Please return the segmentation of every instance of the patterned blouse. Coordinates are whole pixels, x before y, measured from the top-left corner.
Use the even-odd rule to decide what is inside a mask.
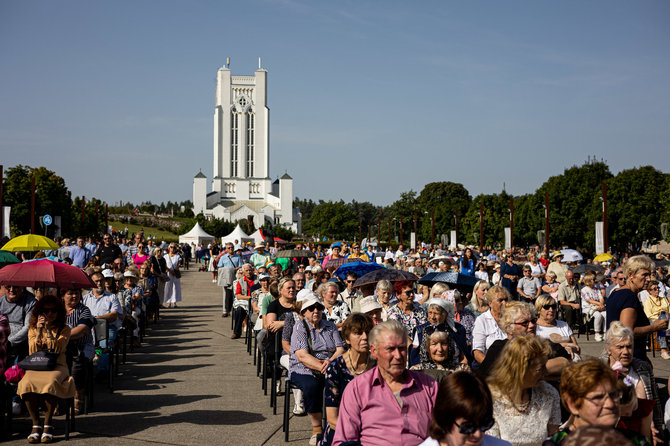
[[[408,330],[411,338],[416,328],[417,327],[427,322],[427,314],[421,305],[415,302],[412,310],[409,314],[405,314],[399,307],[398,304],[393,305],[388,311],[388,316],[389,320],[396,320],[402,323]]]
[[[67,314],[66,324],[73,329],[80,325],[84,325],[94,332],[95,321],[91,314],[90,309],[80,302],[68,316]],[[88,333],[82,337],[69,342],[69,348],[73,354],[83,355],[89,359],[92,359],[94,355],[94,343],[92,333]]]
[[[460,323],[465,328],[467,341],[470,346],[472,343],[472,334],[474,327],[476,316],[466,307],[461,312],[457,312],[454,317],[455,321]]]
[[[349,316],[351,312],[347,302],[337,300],[332,308],[332,313],[326,309],[323,310],[327,320],[332,322],[335,324],[339,324],[343,322]]]
[[[320,360],[327,359],[333,355],[337,347],[344,347],[344,343],[341,339],[337,328],[333,322],[327,321],[321,321],[319,329],[315,328],[307,321],[296,322],[292,333],[289,363],[289,368],[290,374],[312,375],[311,371],[295,357],[296,350],[303,350],[310,352],[307,336],[311,337],[312,350],[311,355]],[[309,334],[305,328],[306,324],[309,329]]]
[[[325,376],[326,381],[325,388],[325,403],[326,407],[339,407],[343,392],[348,383],[355,378],[354,377],[346,365],[343,355],[341,355],[328,365]]]

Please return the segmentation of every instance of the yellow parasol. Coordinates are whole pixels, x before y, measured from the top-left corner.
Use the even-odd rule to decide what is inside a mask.
[[[610,261],[613,257],[611,254],[607,253],[601,253],[594,258],[594,261],[605,262],[606,262]]]
[[[58,249],[59,245],[47,237],[34,234],[26,234],[14,238],[2,247],[2,250],[11,252],[22,251],[34,251]]]

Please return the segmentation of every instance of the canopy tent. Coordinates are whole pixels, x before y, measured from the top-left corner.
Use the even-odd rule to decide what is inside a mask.
[[[255,244],[256,244],[262,241],[265,241],[265,236],[262,229],[259,229],[249,236],[253,238]],[[280,238],[275,236],[274,238],[275,242],[277,242],[281,244],[283,244],[287,243],[286,241]]]
[[[193,228],[187,233],[179,236],[179,243],[191,243],[200,244],[214,241],[215,237],[204,231],[197,221]]]
[[[240,244],[244,242],[254,242],[254,238],[246,234],[241,228],[238,224],[232,232],[226,236],[221,238],[221,243],[225,245],[227,243]]]

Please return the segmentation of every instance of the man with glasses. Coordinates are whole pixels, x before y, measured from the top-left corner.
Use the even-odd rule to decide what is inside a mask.
[[[606,298],[609,298],[610,294],[614,291],[625,285],[625,277],[623,273],[623,269],[620,267],[612,274],[613,280],[612,284],[606,288],[605,292]]]
[[[109,333],[109,337],[106,342],[101,340],[100,345],[103,349],[114,342],[117,336],[117,332],[121,325],[121,318],[123,315],[123,310],[117,296],[106,291],[104,287],[104,276],[100,273],[94,273],[91,278],[95,285],[91,292],[82,297],[82,303],[89,308],[92,316],[96,319],[104,319],[108,321]],[[98,366],[98,371],[104,371],[109,369],[109,354],[104,354],[99,357]]]
[[[345,290],[338,294],[338,299],[347,303],[352,312],[360,312],[360,301],[364,297],[361,291],[354,288],[354,284],[358,277],[355,273],[351,272],[347,274],[345,282],[346,286]]]
[[[105,234],[103,237],[103,245],[99,247],[96,253],[100,260],[101,265],[105,263],[109,264],[113,263],[116,258],[122,258],[122,251],[117,245],[113,243],[112,238],[110,234]]]
[[[367,262],[371,261],[367,254],[363,252],[362,254],[361,249],[361,248],[359,243],[355,242],[352,246],[352,252],[349,256],[349,258],[357,258],[361,260],[362,261]]]
[[[236,270],[242,266],[242,258],[238,255],[234,253],[234,246],[231,242],[225,244],[225,251],[220,253],[217,265],[218,269],[218,284],[223,287],[223,296],[222,317],[228,317],[228,316],[232,310],[233,302],[233,284],[236,279]]]

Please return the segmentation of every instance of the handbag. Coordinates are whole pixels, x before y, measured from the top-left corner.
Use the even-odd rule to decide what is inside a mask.
[[[14,364],[4,372],[5,377],[7,382],[14,383],[18,383],[22,379],[25,374],[25,370],[19,368],[17,364]]]
[[[51,371],[55,369],[59,353],[44,350],[40,350],[25,358],[18,363],[19,367],[25,370],[42,371]]]
[[[180,277],[181,279],[181,271],[177,269],[176,271],[175,269],[174,276],[179,279]]]
[[[55,369],[59,355],[59,353],[53,352],[53,350],[48,351],[46,350],[40,350],[26,357],[17,364],[19,368],[26,370],[41,371],[51,371]],[[57,340],[62,330],[62,328],[57,331],[56,338]]]

